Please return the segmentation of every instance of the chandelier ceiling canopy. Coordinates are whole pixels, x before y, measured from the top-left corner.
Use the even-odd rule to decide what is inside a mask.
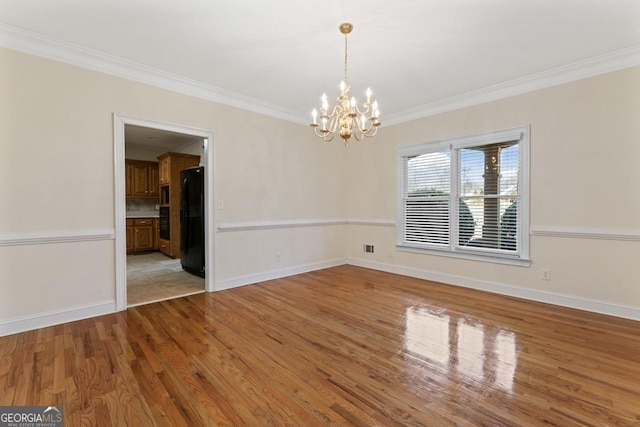
[[[326,141],[333,141],[336,131],[347,146],[352,135],[357,142],[366,137],[374,137],[380,124],[378,104],[376,100],[372,101],[372,92],[369,87],[366,92],[366,101],[359,106],[354,96],[349,99],[348,68],[348,53],[347,36],[353,29],[353,25],[349,23],[344,23],[339,26],[339,30],[345,36],[344,61],[344,79],[340,84],[340,95],[337,99],[338,103],[331,108],[328,102],[326,94],[322,94],[319,118],[317,109],[312,110],[313,121],[310,126],[314,129],[315,134]]]

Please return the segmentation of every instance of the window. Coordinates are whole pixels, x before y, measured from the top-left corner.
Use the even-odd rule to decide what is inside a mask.
[[[485,134],[464,137],[446,141],[401,148],[398,153],[399,171],[398,230],[397,243],[399,249],[460,257],[528,265],[529,239],[528,193],[529,183],[528,163],[529,141],[529,127],[519,127]]]

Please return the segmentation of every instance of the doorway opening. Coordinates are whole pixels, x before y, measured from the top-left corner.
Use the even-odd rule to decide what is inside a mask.
[[[212,134],[202,130],[146,120],[114,115],[116,196],[116,302],[118,310],[142,304],[213,290],[213,234],[213,212],[211,208],[213,197],[213,172],[208,165],[213,165]],[[184,174],[198,172],[199,185],[189,184],[191,194],[197,192],[201,214],[197,214],[194,206],[181,206]],[[194,255],[198,251],[200,254],[194,267]],[[185,254],[184,248],[193,248]]]

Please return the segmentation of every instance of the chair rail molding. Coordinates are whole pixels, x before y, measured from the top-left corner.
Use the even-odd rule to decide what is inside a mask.
[[[230,222],[218,224],[217,231],[222,232],[247,231],[292,228],[328,226],[345,225],[355,225],[385,227],[395,227],[396,223],[395,219],[377,219],[365,218],[351,219],[337,218],[335,219],[313,219],[291,220],[258,221],[252,222]]]
[[[92,229],[70,230],[38,231],[4,233],[0,234],[0,247],[5,246],[38,245],[45,244],[54,244],[80,242],[110,240],[115,240],[115,230],[110,229]]]
[[[344,219],[305,219],[301,220],[288,220],[266,221],[244,222],[236,222],[220,223],[217,228],[218,232],[250,231],[259,230],[281,229],[286,228],[293,228],[312,227],[325,226],[344,225],[348,222]]]
[[[640,241],[640,229],[634,229],[603,228],[583,227],[548,226],[531,226],[530,231],[532,236],[556,237],[565,238],[571,238],[594,239],[603,240],[626,241]]]

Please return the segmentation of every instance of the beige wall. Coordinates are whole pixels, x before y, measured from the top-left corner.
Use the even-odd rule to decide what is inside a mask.
[[[343,217],[344,183],[344,148],[338,144],[319,144],[303,126],[5,49],[0,49],[0,236],[28,236],[32,234],[93,232],[114,229],[114,154],[113,113],[213,131],[215,156],[215,198],[224,200],[224,210],[214,212],[216,223],[260,222],[298,219],[317,220]],[[109,301],[115,298],[114,240],[0,247],[0,322]],[[344,242],[338,230],[344,226],[324,226],[310,230],[302,228],[220,233],[215,250],[221,256],[216,266],[216,281],[221,281],[344,257]],[[283,258],[276,265],[274,257],[277,249]],[[255,259],[243,255],[257,252]]]
[[[506,286],[640,308],[640,243],[636,238],[640,227],[640,69],[636,67],[468,108],[382,129],[374,142],[350,145],[347,155],[347,195],[346,210],[348,218],[395,219],[397,186],[396,158],[398,147],[530,124],[531,134],[531,198],[530,211],[532,228],[557,228],[563,236],[555,237],[532,235],[531,240],[531,267],[518,267],[395,251],[395,228],[358,225],[349,226],[348,257],[391,271],[406,268],[444,277],[453,283],[465,283],[468,279],[490,287]],[[570,237],[576,229],[592,233],[621,230],[636,235],[635,241]],[[376,245],[376,253],[372,255],[362,253],[363,242]],[[551,268],[551,281],[541,281],[542,267]]]
[[[307,127],[5,49],[0,50],[0,237],[36,234],[99,232],[115,229],[113,113],[213,131],[215,155],[215,199],[224,200],[224,210],[214,211],[216,225],[228,225],[351,219],[396,220],[396,153],[401,146],[522,125],[531,124],[531,226],[589,229],[640,229],[640,121],[640,68],[630,69],[394,126],[383,127],[375,139],[348,145],[319,143]],[[395,228],[387,226],[337,225],[216,232],[215,281],[229,286],[276,271],[287,272],[349,259],[381,268],[429,272],[455,283],[463,279],[640,308],[639,242],[531,236],[532,267],[517,267],[399,252],[395,250]],[[115,295],[115,248],[112,238],[94,241],[0,246],[0,326],[21,319],[113,302]],[[362,243],[376,244],[376,254],[363,256]],[[540,267],[551,268],[552,281],[540,281]]]

